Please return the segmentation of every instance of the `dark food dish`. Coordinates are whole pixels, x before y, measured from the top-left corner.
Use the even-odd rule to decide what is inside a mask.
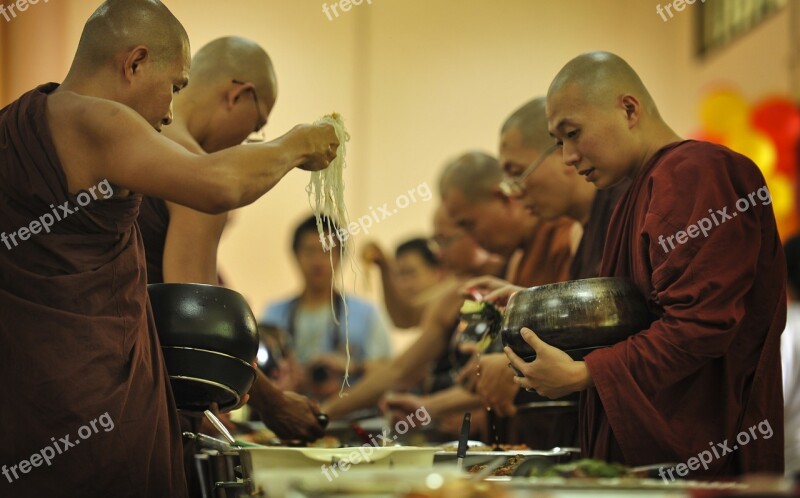
[[[203,411],[215,402],[223,409],[232,408],[250,388],[255,378],[255,371],[252,365],[257,353],[258,343],[256,320],[244,298],[236,292],[226,288],[197,284],[150,284],[148,288],[158,334],[178,408],[191,411]]]
[[[527,361],[535,359],[535,353],[519,334],[522,327],[530,328],[545,342],[566,352],[578,360],[598,347],[610,346],[648,327],[654,318],[648,309],[643,297],[629,280],[618,278],[594,278],[564,282],[525,289],[514,293],[509,300],[501,330],[502,342]]]

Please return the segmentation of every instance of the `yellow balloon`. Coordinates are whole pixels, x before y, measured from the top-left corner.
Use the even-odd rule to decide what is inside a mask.
[[[718,135],[726,136],[740,131],[748,127],[750,113],[747,101],[737,92],[730,90],[716,90],[703,99],[700,108],[700,116],[704,131]]]
[[[778,155],[776,147],[770,137],[758,131],[747,129],[732,134],[726,141],[725,145],[731,149],[741,154],[746,156],[759,166],[765,176],[770,176],[775,169]]]
[[[794,189],[791,180],[784,175],[778,174],[768,179],[767,183],[771,198],[775,215],[778,220],[791,214],[795,204],[794,193]]]

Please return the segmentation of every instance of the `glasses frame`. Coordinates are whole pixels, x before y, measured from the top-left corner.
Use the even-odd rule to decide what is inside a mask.
[[[513,176],[506,174],[500,184],[500,188],[503,194],[509,197],[516,197],[522,195],[525,190],[523,183],[548,157],[560,147],[558,144],[554,144],[549,147],[519,175]]]
[[[257,113],[257,117],[258,121],[254,130],[246,139],[246,143],[261,143],[266,142],[266,135],[263,133],[268,119],[262,114],[258,97],[255,88],[251,88],[252,93]],[[247,82],[233,78],[232,83],[239,85],[246,85]]]

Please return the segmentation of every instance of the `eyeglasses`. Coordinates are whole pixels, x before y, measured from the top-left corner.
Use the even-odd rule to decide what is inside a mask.
[[[262,115],[258,97],[254,87],[252,93],[257,113],[257,122],[253,133],[246,139],[246,143],[261,143],[266,141],[266,137],[264,129],[268,119]],[[245,86],[246,82],[234,79],[232,83]]]
[[[522,174],[513,176],[506,174],[500,184],[500,189],[503,194],[509,197],[517,197],[523,195],[525,191],[523,183],[535,170],[538,166],[548,158],[553,152],[559,148],[558,144],[553,144],[533,162],[530,164]]]

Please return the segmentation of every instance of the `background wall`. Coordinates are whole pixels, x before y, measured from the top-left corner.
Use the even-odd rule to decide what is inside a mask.
[[[566,3],[541,0],[371,0],[330,21],[322,11],[322,0],[165,0],[188,30],[194,50],[218,36],[234,34],[255,39],[269,51],[276,65],[280,86],[278,103],[268,126],[268,135],[279,136],[296,123],[312,121],[334,109],[346,116],[352,136],[346,194],[352,219],[357,218],[426,182],[435,195],[437,174],[444,161],[468,149],[495,150],[499,127],[507,115],[530,98],[544,93],[552,77],[568,59],[584,51],[602,49],[619,53],[637,69],[668,120],[680,134],[688,134],[697,128],[697,105],[705,90],[721,81],[734,83],[752,100],[774,92],[798,94],[791,48],[798,44],[790,32],[799,18],[792,5],[725,50],[701,62],[692,53],[693,5],[665,23],[656,13],[656,2],[637,0],[574,0]],[[290,230],[309,210],[304,188],[309,175],[295,171],[261,201],[239,211],[223,242],[219,257],[228,284],[246,294],[257,313],[266,301],[296,290],[298,285],[288,247]],[[84,22],[99,0],[73,0],[34,5],[9,23],[0,17],[0,104],[6,104],[37,83],[64,78]],[[354,237],[358,244],[373,236],[389,247],[409,236],[428,232],[435,201],[418,201],[374,227],[370,235]],[[375,281],[370,290],[359,284],[359,293],[374,293]]]

